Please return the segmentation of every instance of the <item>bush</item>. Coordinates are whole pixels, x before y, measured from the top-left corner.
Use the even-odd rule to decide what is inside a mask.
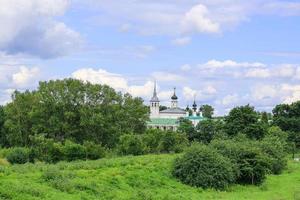
[[[185,134],[173,132],[172,131],[168,131],[163,134],[162,133],[162,137],[159,143],[159,144],[158,148],[160,152],[165,153],[175,152],[176,153],[182,152],[187,145],[188,144],[188,140]]]
[[[280,138],[276,136],[268,136],[264,138],[260,144],[262,151],[268,155],[270,160],[270,171],[274,174],[281,174],[283,170],[287,165],[287,160],[286,158],[287,154],[285,153],[285,149],[286,143]]]
[[[244,137],[240,136],[237,140],[215,140],[209,145],[215,149],[224,156],[228,157],[230,159],[234,166],[233,166],[235,173],[236,182],[243,184],[254,184],[256,185],[262,183],[264,180],[271,167],[271,162],[268,156],[264,153],[260,147],[258,142],[254,141],[248,140]]]
[[[148,129],[145,134],[142,135],[142,140],[146,146],[147,150],[147,152],[152,153],[159,153],[159,149],[158,147],[162,137],[163,137],[164,133],[162,130],[156,129]]]
[[[226,189],[228,185],[234,181],[234,177],[233,166],[229,159],[224,157],[215,150],[207,146],[201,145],[194,145],[182,156],[175,160],[172,174],[184,183],[193,186],[205,188]]]
[[[12,164],[24,164],[28,162],[29,162],[29,149],[25,148],[18,147],[14,148],[9,152],[9,153],[6,158],[8,162],[10,162]]]
[[[81,145],[68,140],[67,140],[64,145],[63,147],[63,151],[66,159],[67,161],[82,160],[86,158],[86,152],[84,146]]]
[[[86,141],[83,145],[85,149],[86,155],[86,159],[95,160],[105,157],[106,152],[105,148],[100,145],[95,144],[94,142]]]
[[[125,134],[120,137],[120,140],[117,148],[119,153],[123,155],[141,155],[145,153],[145,150],[146,148],[139,135],[129,134]]]
[[[35,157],[41,161],[44,161],[48,163],[55,163],[64,159],[63,145],[61,143],[57,142],[56,142],[52,139],[45,138],[43,135],[39,135],[37,136],[33,136],[29,139],[31,139],[32,146],[34,147],[34,151]]]

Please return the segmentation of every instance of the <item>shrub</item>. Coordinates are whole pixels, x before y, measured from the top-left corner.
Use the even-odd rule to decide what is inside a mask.
[[[28,162],[29,160],[29,149],[25,148],[17,147],[11,150],[7,156],[7,160],[12,164],[24,164]]]
[[[243,184],[259,184],[263,182],[270,168],[270,161],[269,157],[265,155],[260,147],[258,142],[249,140],[242,136],[239,136],[239,138],[235,140],[215,140],[209,145],[212,147],[224,156],[228,157],[230,159],[234,166],[233,166],[235,173],[236,182]]]
[[[123,155],[141,155],[145,153],[145,150],[146,148],[139,135],[129,134],[125,134],[120,137],[120,139],[117,149],[118,147],[118,152]]]
[[[287,165],[287,161],[286,159],[287,153],[286,155],[285,150],[286,142],[282,141],[282,139],[276,136],[268,136],[264,138],[260,144],[262,151],[268,155],[270,160],[270,171],[274,174],[280,174]]]
[[[95,144],[94,142],[86,141],[83,145],[85,149],[86,155],[86,159],[94,160],[99,159],[105,157],[106,152],[105,148],[100,145]]]
[[[44,161],[48,163],[55,163],[64,159],[64,156],[63,147],[61,143],[56,142],[52,139],[46,138],[42,135],[31,136],[30,138],[33,148],[34,146],[34,151],[33,153],[37,159],[41,160],[39,161]]]
[[[146,146],[147,150],[147,152],[152,153],[157,153],[159,152],[159,148],[158,147],[162,137],[163,137],[164,132],[158,129],[148,129],[145,134],[142,135],[142,140]]]
[[[86,154],[84,146],[81,145],[73,142],[69,140],[67,140],[64,145],[63,147],[63,151],[66,159],[67,161],[82,160],[86,158]]]
[[[168,131],[163,134],[158,147],[160,152],[165,153],[175,152],[176,153],[182,152],[187,145],[188,144],[188,140],[185,134],[178,133],[170,131]]]
[[[172,174],[184,183],[193,186],[205,188],[226,189],[228,185],[234,181],[234,177],[233,166],[229,159],[224,157],[215,150],[207,146],[201,145],[194,145],[182,156],[175,160]]]

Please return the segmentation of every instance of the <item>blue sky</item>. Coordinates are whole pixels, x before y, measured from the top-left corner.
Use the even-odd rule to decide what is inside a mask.
[[[119,90],[143,97],[147,103],[152,93],[154,79],[158,82],[159,96],[163,104],[168,105],[173,86],[177,88],[180,103],[182,107],[192,103],[195,94],[198,104],[210,104],[215,107],[217,116],[226,114],[232,107],[249,103],[261,110],[270,111],[274,105],[281,103],[290,103],[300,99],[300,1],[292,0],[254,0],[250,1],[234,0],[125,0],[119,1],[97,0],[1,0],[0,5],[0,82],[0,104],[9,103],[11,91],[37,88],[38,81],[71,77],[96,83],[107,84]]]

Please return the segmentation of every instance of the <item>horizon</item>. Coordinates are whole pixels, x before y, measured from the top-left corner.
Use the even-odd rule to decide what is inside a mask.
[[[11,93],[15,90],[36,89],[39,81],[45,81],[53,79],[74,78],[100,84],[107,84],[118,91],[127,92],[135,96],[142,97],[147,105],[153,93],[154,80],[157,81],[158,96],[162,105],[168,104],[175,86],[181,108],[191,103],[196,95],[197,105],[208,104],[215,108],[216,116],[226,115],[229,110],[236,106],[249,104],[258,110],[270,112],[277,104],[294,102],[300,99],[300,25],[300,2],[289,0],[256,0],[249,2],[238,0],[219,0],[209,1],[205,0],[169,1],[151,1],[147,0],[139,1],[126,0],[119,2],[88,0],[84,2],[77,0],[2,0],[0,4],[0,24],[4,27],[0,31],[0,105],[9,102]]]

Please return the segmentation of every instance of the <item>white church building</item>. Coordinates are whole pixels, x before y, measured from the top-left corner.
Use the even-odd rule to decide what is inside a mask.
[[[157,97],[156,82],[154,86],[153,96],[150,101],[150,120],[147,124],[147,127],[150,128],[165,130],[171,130],[176,131],[179,125],[179,120],[182,118],[189,119],[193,124],[195,126],[201,121],[205,119],[202,115],[201,109],[197,110],[197,105],[194,99],[194,102],[192,106],[192,110],[191,111],[187,105],[187,109],[183,109],[178,106],[178,98],[176,94],[176,88],[174,88],[174,93],[171,98],[171,106],[165,110],[160,111],[160,102],[158,96]]]

